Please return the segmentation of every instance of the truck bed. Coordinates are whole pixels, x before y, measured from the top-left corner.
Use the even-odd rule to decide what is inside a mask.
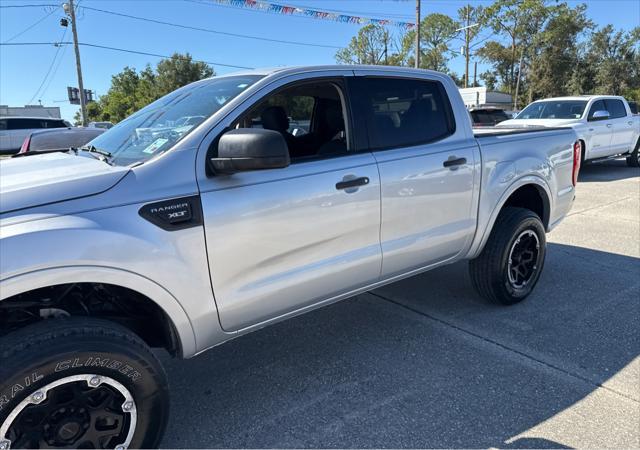
[[[514,135],[529,133],[534,133],[546,131],[554,131],[565,130],[569,127],[547,127],[538,126],[534,127],[525,127],[503,128],[497,128],[497,127],[481,129],[474,129],[473,132],[475,138],[492,137]]]

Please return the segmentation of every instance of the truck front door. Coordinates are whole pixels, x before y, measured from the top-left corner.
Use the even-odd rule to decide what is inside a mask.
[[[228,123],[228,128],[266,128],[281,132],[287,141],[292,162],[290,167],[224,175],[203,176],[199,178],[212,285],[222,327],[228,331],[243,329],[309,307],[377,281],[381,271],[380,226],[380,186],[377,166],[370,152],[354,152],[348,101],[343,79],[339,78],[305,80],[277,88]]]

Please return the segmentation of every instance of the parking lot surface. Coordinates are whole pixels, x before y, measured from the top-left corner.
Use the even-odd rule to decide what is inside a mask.
[[[163,447],[365,447],[458,447],[545,448],[571,447],[640,448],[640,170],[628,168],[622,160],[589,165],[582,170],[575,204],[568,218],[550,234],[545,268],[534,294],[518,306],[502,307],[486,304],[472,291],[465,262],[445,267],[385,287],[243,337],[188,361],[167,361],[172,400],[171,419]]]

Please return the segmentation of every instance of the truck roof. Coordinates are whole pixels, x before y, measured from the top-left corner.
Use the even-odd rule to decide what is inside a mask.
[[[2,115],[4,116],[0,116],[0,119],[27,119],[48,120],[55,120],[59,121],[65,119],[53,117],[32,116],[22,116]]]
[[[434,74],[443,75],[442,73],[425,69],[418,69],[406,67],[377,65],[346,65],[334,64],[331,65],[288,66],[260,68],[232,72],[227,74],[213,77],[211,78],[216,78],[229,76],[246,75],[271,75],[276,73],[285,72],[297,73],[302,72],[324,71],[331,70],[359,70],[400,72],[405,73],[423,74],[427,73]]]
[[[547,101],[560,101],[565,100],[569,101],[573,100],[575,101],[579,100],[588,101],[592,99],[620,99],[624,100],[624,97],[620,96],[612,95],[579,95],[577,96],[571,96],[555,97],[536,100],[536,102]]]

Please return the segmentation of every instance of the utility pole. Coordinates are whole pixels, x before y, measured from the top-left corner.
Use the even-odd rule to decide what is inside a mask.
[[[466,16],[465,39],[465,88],[469,88],[469,64],[470,54],[469,56],[470,48],[470,10],[471,6],[467,3],[466,10]]]
[[[75,55],[80,101],[82,125],[87,126],[86,98],[83,83],[79,48],[78,41],[74,0],[68,0],[68,3],[64,5],[68,8],[67,14],[68,13],[71,19],[72,30]]]
[[[518,98],[519,94],[519,89],[521,76],[523,59],[524,51],[524,46],[521,50],[521,54],[520,56],[518,69],[518,73],[515,91],[513,110],[517,111]]]
[[[474,80],[473,87],[476,87],[477,85],[477,61],[474,61]]]
[[[416,0],[416,29],[415,46],[416,50],[415,61],[415,68],[419,68],[420,64],[420,19],[421,15],[420,10],[420,0]]]

